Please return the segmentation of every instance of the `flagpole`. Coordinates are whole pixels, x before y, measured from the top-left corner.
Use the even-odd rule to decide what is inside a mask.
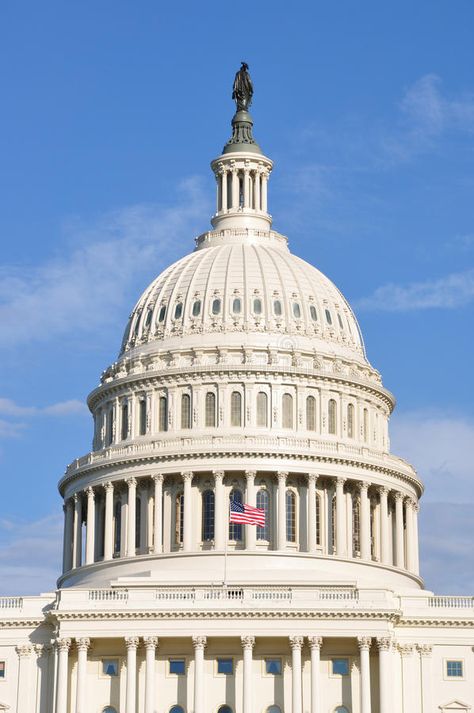
[[[228,534],[230,518],[230,497],[228,500],[228,506],[227,521],[224,528],[225,545],[224,554],[224,570],[223,583],[223,587],[226,587],[227,583],[227,565],[228,543]]]

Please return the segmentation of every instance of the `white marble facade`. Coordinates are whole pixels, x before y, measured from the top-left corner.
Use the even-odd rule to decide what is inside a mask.
[[[0,710],[15,713],[433,713],[437,711],[469,711],[474,705],[474,597],[437,596],[425,590],[418,568],[418,509],[424,486],[412,466],[390,452],[388,421],[395,401],[368,360],[354,312],[336,287],[318,270],[289,252],[286,238],[273,230],[268,207],[268,181],[273,165],[256,144],[237,141],[211,164],[217,180],[217,206],[210,231],[196,238],[196,249],[163,272],[145,291],[132,312],[117,361],[108,367],[87,400],[94,419],[93,450],[69,465],[58,487],[64,500],[63,568],[57,591],[36,597],[0,597]],[[264,528],[228,526],[230,497],[264,508],[268,517]]]

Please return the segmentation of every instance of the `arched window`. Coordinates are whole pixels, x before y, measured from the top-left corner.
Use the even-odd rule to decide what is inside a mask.
[[[189,394],[182,394],[181,401],[181,429],[187,429],[191,428],[191,398]]]
[[[293,428],[293,397],[289,394],[284,394],[282,400],[282,428]]]
[[[281,316],[282,314],[282,304],[280,300],[274,300],[273,307],[275,316]]]
[[[321,524],[322,526],[321,519],[321,496],[318,494],[316,494],[316,545],[321,545]]]
[[[128,434],[129,423],[128,412],[128,404],[123,404],[121,412],[121,439],[124,440],[127,438]]]
[[[259,315],[262,313],[262,302],[260,298],[255,298],[253,301],[253,308],[254,314]]]
[[[301,308],[299,303],[295,302],[293,304],[293,314],[296,319],[300,319],[301,317]]]
[[[159,431],[167,431],[168,425],[168,401],[166,396],[161,396],[159,399]]]
[[[334,713],[349,713],[349,712],[346,706],[341,705],[336,707]]]
[[[162,306],[161,307],[158,316],[158,322],[161,323],[164,321],[166,314],[166,306],[164,305]]]
[[[306,400],[306,426],[307,430],[316,431],[316,400],[314,396],[308,396]]]
[[[183,707],[179,705],[175,705],[171,707],[169,713],[185,713],[185,712]]]
[[[215,393],[211,392],[206,393],[205,406],[205,427],[216,427],[216,398]]]
[[[175,540],[176,544],[180,544],[183,542],[184,522],[184,509],[185,505],[184,500],[184,493],[182,492],[176,495],[175,506]]]
[[[141,547],[141,498],[138,494],[136,497],[136,501],[135,505],[136,509],[135,524],[135,548],[138,549]]]
[[[268,427],[268,398],[266,392],[259,392],[257,395],[257,427]]]
[[[192,310],[192,316],[196,317],[200,315],[201,309],[201,300],[197,300],[193,303]]]
[[[242,541],[243,537],[243,528],[242,524],[236,523],[229,523],[229,540],[238,541]],[[241,503],[243,502],[242,493],[239,489],[233,488],[229,495],[229,500]]]
[[[316,308],[314,305],[310,305],[310,314],[311,318],[313,321],[317,321],[318,317]]]
[[[241,312],[241,299],[239,298],[234,298],[232,304],[232,312],[235,314],[240,314]]]
[[[231,395],[231,426],[238,427],[242,425],[242,397],[239,391],[234,391]]]
[[[352,530],[353,552],[353,556],[358,556],[360,553],[360,501],[358,497],[354,495],[352,501]]]
[[[286,538],[288,542],[296,542],[296,496],[294,492],[290,490],[286,490]]]
[[[122,510],[122,505],[120,500],[117,500],[114,507],[114,553],[119,553],[121,548],[121,532]]]
[[[336,551],[336,498],[335,494],[332,498],[331,507],[331,550],[334,555]]]
[[[113,439],[113,408],[109,408],[107,413],[106,430],[106,446],[111,446]]]
[[[363,438],[366,443],[368,441],[369,433],[369,413],[367,408],[364,408],[363,413]]]
[[[354,436],[354,407],[352,403],[349,403],[347,407],[347,434],[349,438],[353,438]]]
[[[215,495],[213,490],[207,490],[202,493],[202,540],[207,542],[214,540],[215,526]]]
[[[256,502],[256,507],[265,511],[265,524],[263,527],[257,526],[256,531],[256,539],[268,541],[270,540],[270,498],[268,490],[264,488],[262,488],[257,491]]]
[[[147,428],[147,403],[145,398],[142,398],[139,403],[139,435],[145,435]]]
[[[103,708],[102,713],[116,713],[116,709],[114,707],[110,706],[107,706]]]
[[[330,399],[328,403],[328,433],[336,436],[336,430],[337,408],[336,402],[334,399]]]
[[[221,301],[219,298],[215,298],[212,302],[212,313],[213,315],[217,315],[220,313],[221,309]]]
[[[232,709],[230,706],[226,705],[219,706],[218,713],[233,713]]]
[[[266,709],[266,713],[281,713],[281,710],[279,706],[277,705],[271,705]]]
[[[328,325],[332,325],[332,319],[330,311],[327,308],[325,311],[326,320],[328,324]]]

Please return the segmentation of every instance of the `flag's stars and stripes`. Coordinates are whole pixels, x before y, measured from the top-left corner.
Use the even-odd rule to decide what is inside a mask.
[[[256,525],[256,526],[265,527],[265,510],[258,508],[234,500],[230,500],[230,522],[232,523]]]

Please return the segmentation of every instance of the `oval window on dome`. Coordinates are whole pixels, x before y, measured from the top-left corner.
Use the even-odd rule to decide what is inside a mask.
[[[281,316],[282,314],[282,304],[280,300],[274,300],[273,307],[275,316]]]
[[[182,316],[183,307],[182,303],[177,303],[175,307],[174,318],[176,319],[180,319]]]
[[[232,304],[232,312],[235,314],[240,314],[241,312],[241,299],[239,298],[234,298]]]
[[[213,315],[217,315],[220,313],[221,309],[221,299],[217,298],[213,300],[212,305],[212,313]]]
[[[260,298],[256,298],[253,302],[253,310],[256,315],[260,315],[262,312],[262,302]]]
[[[144,327],[149,327],[151,323],[153,308],[151,307],[150,306],[147,310]]]
[[[138,334],[139,330],[140,318],[140,314],[138,314],[136,318],[136,321],[134,327],[134,336],[136,337]]]
[[[162,306],[161,306],[158,317],[158,322],[161,323],[164,321],[166,314],[166,306],[164,305]]]
[[[301,308],[299,303],[298,302],[294,302],[293,305],[293,314],[296,319],[302,318],[301,317]]]
[[[199,316],[201,312],[201,300],[196,300],[193,304],[192,311],[192,315],[195,317]]]
[[[329,325],[332,325],[332,317],[330,312],[327,308],[325,311],[326,320]]]
[[[314,305],[310,305],[310,314],[311,318],[313,321],[317,321],[318,319],[317,311],[315,306]]]
[[[338,312],[337,314],[339,326],[341,330],[344,329],[344,328],[341,316]]]

